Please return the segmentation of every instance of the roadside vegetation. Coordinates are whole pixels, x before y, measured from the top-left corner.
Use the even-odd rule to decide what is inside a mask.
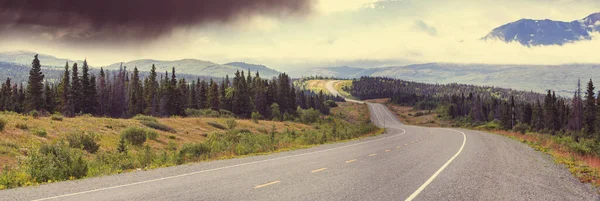
[[[550,154],[557,163],[565,165],[580,181],[600,186],[600,118],[595,117],[600,115],[592,81],[588,82],[586,96],[582,97],[582,92],[579,86],[572,99],[557,97],[551,90],[545,95],[506,89],[455,84],[445,85],[435,85],[383,78],[362,78],[353,82],[352,94],[358,97],[379,98],[381,99],[368,100],[387,104],[398,116],[405,123],[414,125],[436,127],[459,127],[489,132],[506,136],[526,143],[537,150]],[[379,90],[366,91],[370,88]]]
[[[355,116],[369,116],[365,105],[353,105],[343,109],[351,114],[343,115],[330,115],[331,110],[338,111],[337,97],[300,89],[292,85],[292,80],[284,73],[273,79],[262,79],[259,74],[236,72],[232,81],[227,77],[222,79],[220,84],[212,80],[194,80],[190,82],[176,77],[175,69],[159,78],[154,66],[147,77],[141,77],[136,67],[130,72],[124,67],[116,71],[105,71],[101,69],[98,77],[90,73],[87,61],[83,62],[81,74],[76,63],[71,66],[67,63],[61,80],[55,83],[45,80],[37,54],[33,61],[29,79],[27,85],[12,83],[9,77],[0,88],[0,112],[0,136],[0,189],[105,175],[195,162],[288,150],[361,137],[381,133],[368,119],[361,119]]]

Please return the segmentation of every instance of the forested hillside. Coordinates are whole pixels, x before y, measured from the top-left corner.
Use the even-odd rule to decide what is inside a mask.
[[[332,97],[294,88],[288,75],[284,73],[273,79],[262,79],[258,72],[254,75],[250,72],[235,72],[232,81],[228,76],[218,81],[211,79],[207,80],[198,78],[194,79],[179,78],[174,67],[170,72],[159,73],[153,65],[147,77],[142,77],[140,71],[135,67],[132,72],[123,67],[116,71],[106,71],[102,69],[96,73],[91,71],[86,61],[80,66],[76,63],[71,65],[66,64],[64,71],[48,71],[53,75],[60,73],[59,79],[49,79],[41,68],[41,61],[36,57],[33,61],[26,85],[16,83],[8,76],[0,89],[0,110],[11,111],[22,113],[34,111],[48,113],[53,113],[57,112],[69,117],[82,114],[88,114],[119,118],[130,117],[140,114],[156,116],[189,115],[200,112],[205,113],[209,110],[217,112],[230,114],[243,118],[260,118],[286,120],[295,118],[297,114],[297,106],[303,109],[314,108],[324,114],[329,114],[329,107],[323,103]]]
[[[420,110],[440,110],[448,118],[474,126],[483,125],[491,121],[506,130],[533,131],[556,134],[571,135],[578,141],[580,137],[597,139],[600,134],[600,118],[596,118],[600,114],[597,110],[599,101],[597,101],[592,80],[590,80],[583,98],[580,86],[572,99],[559,98],[553,91],[548,91],[546,95],[529,92],[518,91],[507,89],[457,84],[440,85],[419,83],[380,77],[363,77],[354,81],[350,90],[352,95],[361,99],[390,98],[392,103],[408,106],[412,106]]]

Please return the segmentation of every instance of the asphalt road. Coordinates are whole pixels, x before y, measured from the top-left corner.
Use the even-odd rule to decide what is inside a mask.
[[[372,121],[381,126],[386,125],[386,134],[345,143],[329,144],[307,149],[267,155],[200,163],[96,178],[0,191],[0,200],[218,200],[450,200],[600,200],[591,185],[580,184],[564,167],[554,164],[549,156],[540,153],[517,141],[501,136],[459,129],[427,128],[403,125],[382,104],[369,104]]]

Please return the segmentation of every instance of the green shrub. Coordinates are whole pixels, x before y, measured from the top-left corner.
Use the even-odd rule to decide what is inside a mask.
[[[139,114],[134,117],[135,120],[143,121],[152,122],[158,122],[158,121],[155,117],[149,116]]]
[[[59,114],[54,114],[51,116],[51,120],[56,121],[63,121],[63,116]]]
[[[0,132],[2,132],[7,124],[9,122],[4,118],[0,118]]]
[[[252,112],[251,117],[251,118],[253,122],[258,124],[259,119],[263,117],[262,116],[259,112],[254,111],[256,112]]]
[[[45,137],[43,138],[47,137],[47,133],[46,130],[42,129],[41,129],[37,128],[39,129],[34,129],[30,132],[33,134],[40,137]]]
[[[298,111],[298,112],[300,116],[300,121],[303,123],[308,124],[317,122],[319,120],[321,113],[317,110],[311,108],[311,109],[304,110],[299,108]]]
[[[500,122],[499,120],[495,120],[490,122],[489,122],[483,125],[476,127],[478,128],[488,130],[497,130],[503,128],[500,126]]]
[[[327,100],[326,102],[325,100],[325,105],[326,105],[332,108],[334,107],[338,107],[338,105],[335,101],[331,100]]]
[[[189,108],[185,110],[185,115],[189,117],[219,117],[220,115],[221,114],[217,111],[216,111],[209,109],[200,109],[202,110],[195,109],[191,109]]]
[[[147,139],[147,132],[145,129],[134,127],[129,127],[122,132],[122,137],[126,140],[133,145],[137,146],[141,146]]]
[[[414,117],[418,117],[423,116],[426,114],[420,111],[418,113],[417,111],[414,115]]]
[[[95,153],[99,150],[100,146],[96,141],[99,138],[97,134],[93,133],[78,132],[74,132],[66,136],[66,139],[69,144],[70,148],[76,148],[84,150],[89,153]]]
[[[525,134],[529,127],[525,124],[521,123],[516,124],[513,128],[513,131],[523,133],[521,134]]]
[[[27,161],[27,172],[31,175],[33,179],[39,182],[67,180],[71,178],[81,178],[87,175],[88,167],[88,163],[83,157],[83,153],[76,149],[72,149],[62,144],[55,144],[51,145],[43,145],[38,151],[31,153]]]
[[[193,144],[184,144],[180,150],[177,163],[181,164],[191,160],[196,159],[204,155],[208,155],[211,151],[210,147],[203,143],[197,143]]]
[[[29,126],[27,124],[23,123],[18,123],[14,126],[17,128],[23,130],[28,130],[29,128]]]
[[[176,151],[178,148],[178,144],[175,142],[171,140],[170,140],[167,145],[167,150]]]
[[[216,128],[223,130],[227,129],[226,128],[225,126],[216,122],[208,122],[206,123]]]
[[[171,139],[175,140],[176,138],[177,137],[173,135],[169,135],[168,138]]]
[[[218,117],[225,118],[234,118],[235,116],[235,114],[230,111],[222,109],[220,111],[219,109],[220,116]]]
[[[176,131],[172,128],[160,123],[152,121],[141,121],[140,123],[150,128],[167,132],[175,133]]]
[[[227,119],[227,121],[226,121],[228,129],[233,130],[237,125],[237,124],[236,120],[232,118],[233,119]]]
[[[40,113],[36,110],[32,110],[34,111],[30,111],[28,114],[34,118],[38,118],[40,115]]]
[[[147,138],[151,140],[155,140],[155,141],[157,140],[159,136],[158,132],[150,130],[148,130],[147,133]]]

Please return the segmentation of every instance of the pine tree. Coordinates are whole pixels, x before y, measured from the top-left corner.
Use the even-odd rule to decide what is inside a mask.
[[[202,80],[199,84],[200,84],[200,86],[198,94],[198,109],[203,109],[207,108],[208,86],[206,82],[207,81]]]
[[[219,102],[220,104],[219,96],[220,96],[219,92],[219,88],[215,82],[211,79],[209,83],[210,83],[207,106],[208,107],[213,110],[218,111],[219,109]]]
[[[32,67],[30,71],[29,76],[27,88],[27,111],[40,110],[44,108],[43,92],[44,88],[43,82],[44,76],[41,70],[41,64],[36,53],[32,62]]]
[[[82,98],[83,94],[81,89],[82,87],[79,75],[78,74],[78,68],[77,63],[74,63],[72,69],[71,84],[70,95],[69,99],[71,100],[75,114],[81,113],[82,111]]]
[[[188,106],[187,104],[186,108],[198,109],[198,99],[197,88],[198,84],[194,81],[193,80],[190,86],[189,85],[189,89],[188,102],[187,100]]]
[[[591,137],[595,132],[596,112],[597,109],[595,95],[595,91],[594,93],[595,88],[591,79],[590,80],[587,85],[586,96],[586,100],[584,110],[584,126],[587,137]]]
[[[49,83],[46,82],[44,85],[45,86],[44,93],[44,104],[45,108],[44,109],[48,112],[52,113],[54,110],[55,106],[54,102],[54,97],[55,97]]]
[[[157,93],[159,86],[157,79],[156,66],[153,64],[148,77],[147,78],[147,82],[145,82],[144,87],[144,94],[145,106],[144,113],[147,114],[152,115],[156,115],[157,108],[156,99]]]
[[[143,93],[143,89],[140,81],[139,74],[137,67],[135,67],[133,73],[133,74],[129,83],[129,96],[128,100],[129,100],[128,110],[128,114],[130,117],[143,113],[144,105]]]
[[[98,96],[98,113],[100,116],[104,116],[109,114],[109,90],[107,84],[107,77],[103,68],[101,68],[100,73],[100,75],[98,79],[98,88],[97,92]]]
[[[65,66],[65,70],[60,84],[59,85],[60,109],[65,116],[73,116],[74,112],[71,99],[70,100],[71,95],[70,86],[71,85],[69,67],[68,61]]]

